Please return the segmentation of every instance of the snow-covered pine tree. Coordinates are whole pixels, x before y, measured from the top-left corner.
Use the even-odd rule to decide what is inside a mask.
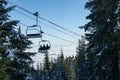
[[[9,12],[15,7],[13,6],[9,7],[5,7],[7,6],[7,1],[5,0],[0,0],[0,70],[1,70],[0,74],[1,74],[0,77],[2,77],[1,79],[0,80],[7,80],[7,78],[8,76],[10,80],[25,80],[25,78],[29,72],[30,62],[31,64],[32,60],[30,56],[34,55],[35,53],[24,52],[25,50],[25,49],[29,48],[29,46],[31,43],[32,42],[28,40],[24,35],[19,32],[21,31],[16,31],[15,28],[16,24],[17,26],[18,21],[14,20],[13,21],[9,20],[10,16],[9,17],[8,12]],[[12,56],[12,60],[11,58]],[[3,75],[3,77],[2,76],[1,75]]]
[[[86,50],[87,53],[91,55],[93,54],[94,56],[95,54],[94,61],[95,61],[93,66],[94,68],[93,75],[92,75],[88,78],[93,77],[97,80],[118,80],[120,79],[119,76],[120,76],[119,74],[118,61],[119,57],[118,57],[120,54],[119,55],[120,49],[120,23],[119,25],[120,19],[120,0],[90,0],[86,3],[85,8],[89,9],[91,13],[86,17],[86,18],[90,20],[91,21],[87,23],[84,28],[86,29],[84,30],[89,32],[88,36],[89,44],[87,49]],[[91,50],[92,50],[92,54],[91,54]],[[92,80],[94,79],[89,79]]]
[[[47,49],[44,53],[45,57],[44,58],[43,71],[43,75],[42,73],[43,77],[42,75],[42,80],[49,80],[50,78],[50,64],[49,57]]]
[[[75,60],[74,56],[68,56],[70,57],[66,57],[64,61],[65,72],[67,77],[67,80],[76,80],[75,67]]]
[[[7,69],[9,76],[10,74],[10,79],[13,80],[17,80],[15,79],[20,80],[25,80],[26,76],[31,74],[32,73],[31,70],[32,72],[32,67],[30,67],[30,64],[33,63],[31,56],[34,56],[35,54],[36,53],[29,52],[25,52],[26,49],[31,47],[28,46],[31,44],[31,41],[28,40],[27,37],[22,34],[18,31],[15,31],[13,35],[12,33],[9,37],[9,40],[11,45],[11,49],[10,49],[14,55],[14,59],[11,61],[10,62],[10,66],[12,66],[12,68],[8,68],[8,71]]]
[[[7,3],[6,0],[0,0],[0,80],[8,80],[8,76],[9,77],[6,72],[6,71],[8,67],[7,65],[9,64],[10,59],[8,58],[8,54],[6,53],[8,45],[7,40],[7,39],[9,35],[9,34],[13,32],[13,26],[17,24],[19,22],[17,21],[8,21],[9,19],[9,15],[7,14],[10,10],[11,12],[11,10],[13,6],[9,7],[6,7]]]
[[[76,80],[85,80],[86,76],[86,74],[84,70],[85,66],[84,63],[85,65],[85,51],[84,53],[85,47],[85,41],[83,37],[82,38],[82,39],[78,41],[78,45],[76,51],[77,52],[76,59],[76,67],[75,65],[76,70],[75,68],[76,74]],[[88,72],[87,71],[87,73],[88,73]]]
[[[62,54],[58,55],[57,61],[54,63],[53,64],[50,70],[50,79],[53,80],[67,80],[67,78],[64,65],[64,58],[63,52],[62,48],[60,53]]]

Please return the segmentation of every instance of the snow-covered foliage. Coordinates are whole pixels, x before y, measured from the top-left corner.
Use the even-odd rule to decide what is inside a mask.
[[[87,40],[89,41],[88,46],[86,50],[86,51],[88,58],[88,62],[89,62],[88,66],[90,66],[90,64],[94,64],[93,65],[91,69],[91,75],[89,75],[89,79],[92,80],[119,80],[119,69],[118,64],[119,57],[118,57],[120,49],[120,15],[119,16],[120,10],[120,0],[91,0],[86,3],[85,8],[87,8],[91,13],[85,18],[90,19],[90,22],[87,23],[84,28],[85,28],[85,31],[89,31],[89,33],[87,34],[89,39]],[[88,34],[90,34],[89,36]],[[92,30],[89,30],[90,29]]]

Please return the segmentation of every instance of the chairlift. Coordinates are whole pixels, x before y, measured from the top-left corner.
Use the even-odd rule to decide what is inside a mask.
[[[39,47],[38,52],[43,53],[51,48],[51,45],[49,40],[41,40],[39,43]]]
[[[43,31],[42,33],[41,28],[39,25],[38,25],[34,25],[32,26],[28,26],[26,30],[26,36],[29,38],[41,38],[42,36]]]

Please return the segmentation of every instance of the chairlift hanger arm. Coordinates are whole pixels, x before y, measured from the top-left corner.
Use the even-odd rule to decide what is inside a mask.
[[[38,17],[39,15],[37,11],[36,13],[33,14],[36,16],[36,25],[38,25]]]

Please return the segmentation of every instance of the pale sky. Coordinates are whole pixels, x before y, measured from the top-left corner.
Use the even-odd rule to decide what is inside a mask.
[[[87,0],[8,0],[10,1],[16,5],[20,5],[19,6],[24,8],[34,13],[34,12],[38,11],[40,16],[59,25],[65,28],[77,33],[81,35],[84,35],[84,30],[79,29],[78,27],[83,25],[87,23],[88,22],[85,17],[88,15],[89,11],[85,9],[84,10],[84,6]],[[58,39],[54,37],[43,34],[43,39],[48,40],[51,42],[51,51],[50,49],[49,54],[53,54],[54,53],[59,54],[60,52],[61,46],[63,49],[64,55],[67,56],[75,55],[76,53],[76,48],[77,44],[72,43],[62,40]],[[69,40],[76,43],[78,42],[78,39],[73,38],[72,36],[79,38],[79,40],[81,36],[78,37],[67,32],[59,28],[44,21],[40,19],[38,20],[46,24],[48,25],[46,25],[39,23],[39,24],[41,27],[43,32],[45,32],[55,36]],[[11,19],[18,20],[20,20],[20,22],[29,26],[35,24],[35,21],[25,16],[20,14],[15,11],[13,11],[9,14],[11,15]],[[39,38],[37,39],[30,39],[34,44],[31,46],[34,47],[30,50],[28,51],[32,51],[37,52],[39,47],[39,43],[40,39]],[[18,9],[20,8],[16,8],[14,9],[18,10],[23,13],[33,18],[35,18],[36,17],[31,15],[31,14],[25,12],[25,11]],[[51,28],[51,26],[57,28],[57,29],[69,34],[69,35],[73,35],[71,36],[68,36]],[[25,32],[27,27],[20,24],[19,23],[20,27],[21,25],[22,33],[26,35]],[[38,61],[41,60],[37,58],[42,58],[40,57],[44,56],[39,53],[34,58],[34,60]],[[9,5],[11,5],[10,3]]]

